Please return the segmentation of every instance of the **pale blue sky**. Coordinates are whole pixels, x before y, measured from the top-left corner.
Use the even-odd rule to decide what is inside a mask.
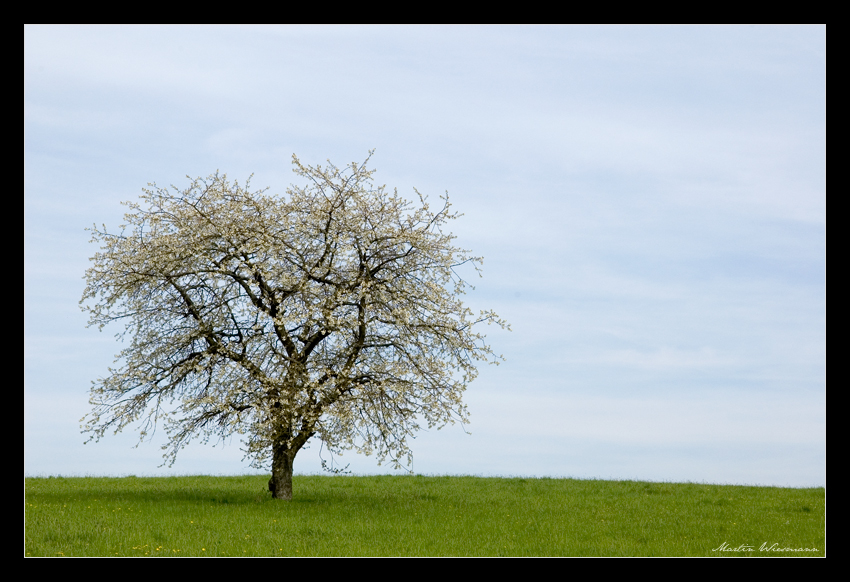
[[[455,209],[466,214],[452,225],[459,245],[485,257],[484,274],[467,298],[472,308],[492,308],[512,324],[513,333],[490,327],[489,342],[508,361],[484,368],[466,394],[473,423],[420,434],[414,443],[414,471],[429,474],[524,475],[807,486],[825,485],[825,27],[493,27],[25,26],[25,475],[230,474],[249,472],[236,440],[224,447],[192,446],[167,470],[157,444],[136,444],[133,431],[84,446],[78,420],[88,411],[87,390],[120,349],[109,330],[88,329],[78,303],[92,246],[84,229],[96,222],[114,228],[122,222],[122,200],[135,199],[148,182],[186,186],[188,178],[220,172],[281,194],[294,179],[289,159],[294,152],[307,164],[362,161],[373,147],[377,181],[411,198],[415,187],[434,198],[448,190]],[[357,473],[386,472],[373,459],[348,453],[340,460]],[[296,458],[295,473],[321,471],[317,443]]]

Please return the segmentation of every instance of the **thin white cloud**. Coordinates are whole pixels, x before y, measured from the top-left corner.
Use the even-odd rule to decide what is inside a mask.
[[[81,459],[80,473],[109,473],[98,460],[133,462],[104,440],[97,455],[80,452],[78,433],[65,435],[58,458],[36,435],[65,425],[64,410],[86,409],[86,388],[120,348],[107,333],[86,329],[77,304],[91,249],[84,228],[98,222],[116,230],[125,209],[118,202],[136,197],[147,182],[184,185],[186,175],[205,176],[218,169],[241,182],[254,172],[253,186],[282,194],[291,181],[290,154],[310,163],[361,161],[375,147],[376,180],[412,200],[414,186],[434,200],[446,190],[464,217],[452,225],[459,245],[485,257],[484,279],[468,274],[478,289],[465,297],[474,309],[493,308],[513,325],[513,333],[487,329],[494,350],[507,356],[504,366],[486,368],[469,390],[474,436],[457,442],[457,454],[447,459],[445,441],[423,434],[417,458],[432,472],[464,472],[464,459],[482,473],[595,475],[655,477],[805,483],[823,479],[825,358],[825,29],[821,27],[132,27],[26,26],[25,31],[25,465],[44,473],[57,458]],[[515,420],[534,417],[533,437],[516,438]],[[67,390],[75,404],[48,405],[55,390]],[[733,461],[721,461],[734,442],[751,441]],[[672,389],[687,391],[688,398],[669,398]],[[584,441],[590,453],[573,452]]]

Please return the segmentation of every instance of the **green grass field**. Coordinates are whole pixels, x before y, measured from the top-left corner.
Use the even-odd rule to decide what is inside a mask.
[[[825,490],[695,484],[559,479],[399,476],[294,476],[294,499],[290,502],[272,500],[266,489],[267,476],[142,478],[25,478],[25,556],[825,556]]]

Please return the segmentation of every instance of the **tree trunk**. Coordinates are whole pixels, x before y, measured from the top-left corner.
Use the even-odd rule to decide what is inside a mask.
[[[275,446],[273,452],[272,471],[272,475],[269,481],[269,489],[274,499],[292,500],[292,481],[294,458],[298,450],[293,450],[283,446]]]

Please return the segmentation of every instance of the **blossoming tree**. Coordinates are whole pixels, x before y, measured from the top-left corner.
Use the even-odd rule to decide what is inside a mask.
[[[442,228],[459,215],[449,213],[448,197],[435,213],[420,194],[417,206],[374,185],[367,161],[342,168],[304,165],[293,155],[294,172],[306,179],[307,186],[290,188],[283,198],[228,182],[224,174],[196,180],[186,189],[146,188],[139,203],[130,203],[120,234],[93,227],[93,241],[102,245],[86,275],[87,286],[80,302],[94,326],[123,321],[130,345],[117,356],[120,367],[92,384],[91,409],[83,428],[93,440],[137,422],[143,439],[152,428],[163,424],[169,437],[164,457],[171,462],[190,439],[243,435],[254,467],[271,467],[270,489],[274,498],[291,499],[293,462],[298,451],[314,436],[333,452],[351,448],[395,464],[412,461],[407,439],[425,422],[430,428],[469,419],[461,394],[476,375],[476,361],[500,361],[473,326],[482,322],[508,325],[490,310],[476,316],[458,299],[467,285],[453,269],[467,262],[478,268],[481,259],[451,245],[454,237]]]

